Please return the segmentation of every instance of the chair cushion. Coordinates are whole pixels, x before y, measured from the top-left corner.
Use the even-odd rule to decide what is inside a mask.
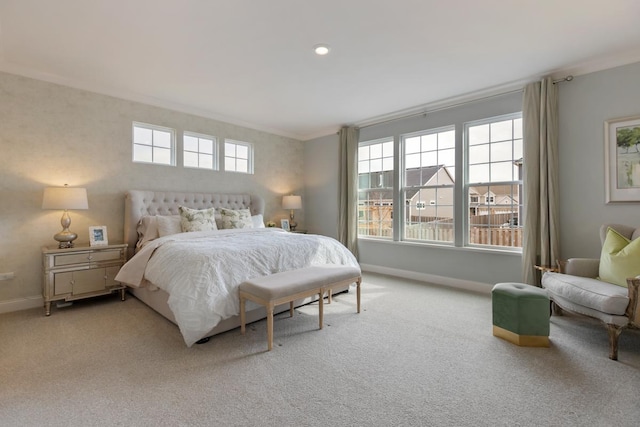
[[[620,286],[627,287],[626,279],[640,275],[640,238],[632,241],[622,235],[612,228],[608,228],[605,240],[602,248],[599,269],[599,279]]]
[[[549,291],[552,297],[554,294],[580,305],[597,311],[615,315],[624,315],[629,302],[628,293],[628,289],[595,279],[588,278],[558,273],[547,272],[543,275],[542,282],[542,286]]]

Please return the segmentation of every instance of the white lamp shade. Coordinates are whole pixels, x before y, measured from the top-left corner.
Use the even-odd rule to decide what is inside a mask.
[[[282,205],[283,209],[301,209],[302,207],[301,196],[291,195],[287,195],[289,196],[283,196],[283,198]]]
[[[49,187],[44,190],[42,209],[61,210],[84,210],[88,209],[88,205],[87,192],[85,188],[57,187]]]

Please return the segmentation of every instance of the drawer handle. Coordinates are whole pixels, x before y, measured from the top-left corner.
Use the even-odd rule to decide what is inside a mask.
[[[89,260],[92,260],[93,256],[92,258],[92,255],[90,255],[86,258]]]
[[[75,285],[75,280],[71,280],[70,283],[71,285]]]

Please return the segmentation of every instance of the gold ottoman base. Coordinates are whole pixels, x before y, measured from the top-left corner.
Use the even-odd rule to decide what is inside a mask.
[[[536,347],[550,347],[548,336],[520,335],[502,328],[494,325],[493,328],[493,335],[500,338],[504,339],[510,342],[519,346]]]

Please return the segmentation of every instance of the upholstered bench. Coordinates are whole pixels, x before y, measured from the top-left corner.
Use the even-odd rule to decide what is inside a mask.
[[[492,288],[493,335],[504,339],[520,346],[549,347],[549,332],[550,302],[546,291],[540,288],[520,283],[498,283]]]
[[[355,282],[357,286],[357,312],[360,313],[360,297],[361,271],[358,267],[335,265],[312,266],[300,269],[283,272],[248,280],[239,286],[241,333],[245,334],[245,305],[247,299],[266,307],[267,313],[267,329],[268,351],[272,350],[273,342],[273,314],[275,306],[290,302],[290,316],[293,316],[294,308],[294,301],[316,295],[319,297],[319,329],[323,328],[323,301],[325,292],[330,292],[336,287],[348,285]]]

